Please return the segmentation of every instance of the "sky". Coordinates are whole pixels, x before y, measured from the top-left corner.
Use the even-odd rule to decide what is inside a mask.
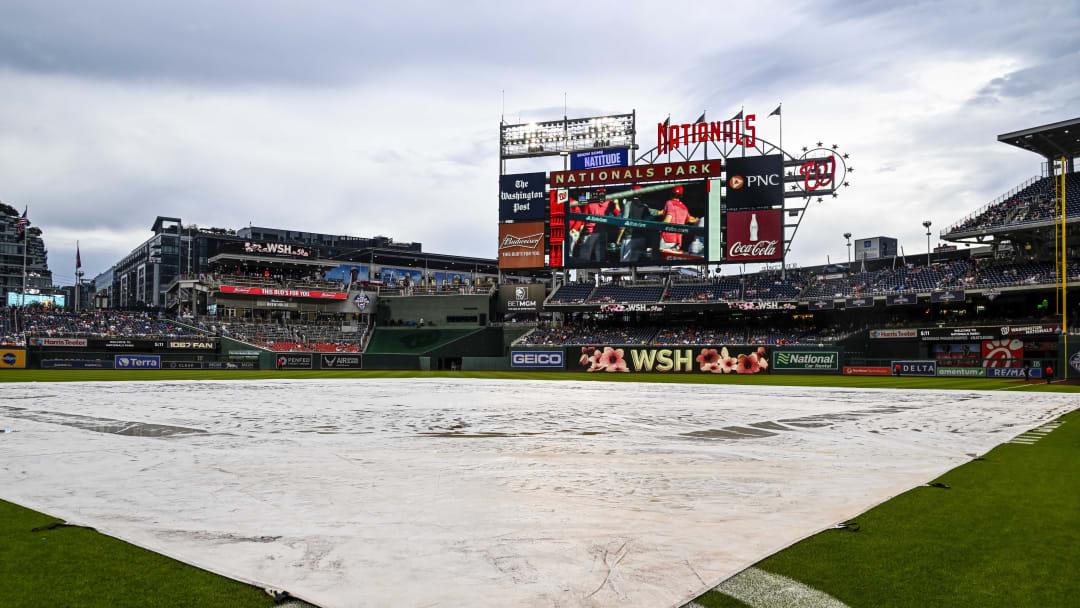
[[[58,0],[4,0],[0,28],[0,200],[21,210],[43,231],[56,284],[72,283],[77,239],[88,278],[106,269],[147,238],[156,215],[179,217],[187,224],[232,228],[253,225],[421,242],[427,251],[494,258],[497,240],[498,128],[501,115],[509,122],[561,119],[564,97],[570,117],[636,111],[641,151],[654,147],[657,121],[692,122],[703,110],[716,119],[743,109],[758,114],[759,135],[774,140],[779,121],[764,116],[783,101],[784,145],[790,151],[821,141],[849,154],[854,173],[840,197],[810,205],[788,259],[803,266],[847,259],[843,235],[897,237],[907,253],[926,252],[925,219],[936,234],[1040,171],[1040,157],[997,142],[997,134],[1080,116],[1080,4],[1067,2],[591,2],[413,2],[373,3],[265,0],[154,2]],[[537,163],[510,161],[508,172],[534,170]],[[561,169],[561,159],[551,158],[547,170]]]

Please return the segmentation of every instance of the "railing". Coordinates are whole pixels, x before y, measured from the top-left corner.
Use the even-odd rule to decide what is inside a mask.
[[[952,232],[965,221],[975,218],[984,214],[991,208],[1004,202],[1035,183],[1043,179],[1043,177],[1035,175],[1006,193],[1001,195],[977,210],[955,222],[951,225],[940,232],[939,236],[944,237]]]

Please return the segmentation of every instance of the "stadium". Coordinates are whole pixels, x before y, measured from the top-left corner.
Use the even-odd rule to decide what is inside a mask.
[[[25,3],[0,20],[0,530],[0,606],[38,607],[553,608],[1051,608],[1078,606],[1080,545],[1080,172],[1080,83],[1076,79],[1080,6],[1066,3],[725,3],[542,3]]]
[[[40,230],[35,235],[35,289],[9,280],[2,317],[3,442],[5,499],[11,520],[34,530],[7,531],[12,543],[89,528],[65,542],[96,547],[116,577],[136,576],[120,562],[174,558],[208,605],[293,605],[870,606],[920,574],[884,574],[883,563],[901,558],[938,569],[955,554],[927,555],[925,545],[941,534],[966,553],[982,527],[1008,525],[992,516],[1054,519],[1039,502],[1066,501],[1045,484],[1065,484],[1076,465],[1071,451],[1033,457],[1043,445],[1076,447],[1071,431],[1080,366],[1080,337],[1073,332],[1080,295],[1080,181],[1075,170],[1078,119],[1002,134],[998,141],[1041,156],[1043,172],[938,232],[942,247],[906,255],[889,236],[857,239],[847,262],[796,266],[785,256],[813,199],[843,194],[853,175],[847,156],[823,146],[794,155],[748,132],[755,114],[727,121],[658,125],[658,147],[638,155],[636,113],[501,126],[498,256],[479,258],[425,252],[420,243],[263,228],[203,228],[174,217],[156,217],[149,239],[93,280],[62,293],[50,287]],[[1056,591],[1034,590],[1069,552],[1049,541],[1023,593],[1037,605],[1065,605]],[[509,160],[564,156],[563,171],[505,174]],[[15,243],[30,248],[26,217],[7,207],[4,218]],[[1012,544],[979,548],[989,560],[1008,559]],[[1057,470],[1035,488],[1022,478],[1046,467]],[[966,530],[941,529],[970,517],[970,509],[984,510]],[[983,462],[998,463],[1006,472],[987,478]],[[857,572],[876,584],[853,581],[838,573]]]

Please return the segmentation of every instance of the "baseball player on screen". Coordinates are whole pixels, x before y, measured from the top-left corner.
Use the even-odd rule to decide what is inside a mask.
[[[683,186],[674,186],[672,198],[666,201],[663,211],[664,216],[663,223],[684,224],[697,224],[700,218],[691,216],[689,211],[682,199],[684,192]],[[661,236],[661,250],[681,250],[683,245],[683,235],[678,233],[664,232]]]

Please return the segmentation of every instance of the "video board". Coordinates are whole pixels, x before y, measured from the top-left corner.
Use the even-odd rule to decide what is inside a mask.
[[[693,264],[706,262],[708,249],[709,182],[701,179],[689,182],[569,189],[565,209],[565,238],[563,242],[563,266],[570,267],[623,266],[639,264]]]

